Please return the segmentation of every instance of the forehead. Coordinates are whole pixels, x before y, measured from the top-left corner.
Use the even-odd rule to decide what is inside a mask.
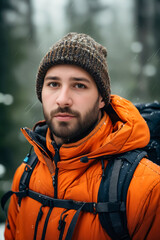
[[[75,65],[63,64],[65,65],[57,65],[50,68],[49,69],[46,74],[45,77],[45,78],[50,77],[56,77],[60,78],[60,79],[65,77],[66,78],[85,78],[91,82],[96,85],[94,80],[92,76],[86,71],[80,67]]]

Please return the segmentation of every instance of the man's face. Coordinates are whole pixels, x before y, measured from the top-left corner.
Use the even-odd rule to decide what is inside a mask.
[[[58,65],[50,68],[47,72],[45,77],[43,86],[42,91],[42,104],[43,108],[44,116],[49,127],[53,135],[55,140],[58,144],[66,143],[87,131],[99,120],[100,114],[100,109],[104,107],[105,103],[103,102],[96,85],[93,79],[88,72],[77,66],[71,65]]]

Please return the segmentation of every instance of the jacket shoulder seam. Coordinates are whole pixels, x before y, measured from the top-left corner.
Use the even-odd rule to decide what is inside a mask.
[[[147,166],[146,167],[152,171],[154,172],[152,173],[155,173],[160,176],[160,166],[156,164],[150,160],[146,158],[144,158],[138,163],[143,165]],[[152,165],[146,164],[148,163],[144,160],[146,160],[152,163],[153,166],[157,166],[155,167],[150,166]]]

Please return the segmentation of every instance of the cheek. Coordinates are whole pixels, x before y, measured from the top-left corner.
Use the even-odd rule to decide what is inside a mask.
[[[44,88],[43,86],[41,95],[42,99],[43,104],[44,103],[46,98],[46,90],[45,92]]]
[[[47,98],[49,98],[50,93],[49,95],[49,91],[46,90],[48,89],[44,86],[43,85],[42,92],[42,98],[44,102]]]
[[[42,89],[42,102],[44,105],[45,106],[52,106],[55,102],[55,98],[53,94],[53,93],[50,92],[45,90],[46,89]]]
[[[94,107],[96,101],[98,97],[98,94],[97,96],[95,92],[93,95],[86,95],[82,97],[82,96],[79,97],[74,100],[73,108],[76,110],[77,110],[82,114],[84,114]]]
[[[49,115],[51,110],[53,109],[53,105],[51,101],[49,96],[45,93],[42,93],[42,101],[43,113],[44,111],[45,115]]]

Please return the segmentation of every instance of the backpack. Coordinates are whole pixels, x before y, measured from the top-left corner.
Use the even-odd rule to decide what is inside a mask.
[[[151,139],[149,144],[143,149],[138,149],[121,154],[120,155],[110,156],[111,161],[108,162],[106,169],[103,169],[103,174],[99,189],[97,203],[91,202],[79,202],[72,200],[67,200],[52,198],[48,196],[40,194],[31,190],[28,188],[31,175],[38,161],[38,159],[35,153],[29,153],[24,160],[25,166],[24,171],[21,177],[19,187],[19,192],[8,191],[2,198],[1,203],[2,208],[4,211],[5,204],[12,194],[16,194],[18,198],[18,203],[20,206],[22,198],[27,196],[39,202],[44,206],[49,206],[50,208],[45,223],[42,235],[42,239],[45,239],[45,235],[50,215],[53,207],[65,208],[66,210],[72,209],[76,210],[69,227],[65,240],[71,240],[81,211],[88,212],[99,215],[99,219],[102,226],[108,234],[113,240],[130,240],[131,238],[129,235],[127,227],[126,206],[126,201],[128,188],[133,175],[136,168],[142,158],[147,156],[156,163],[160,164],[159,155],[160,157],[160,104],[155,102],[150,104],[136,104],[136,106],[148,124],[151,134]],[[59,240],[62,239],[65,226],[65,215],[60,219],[58,228],[60,232]],[[36,239],[38,224],[43,213],[40,207],[35,226],[34,239]],[[104,156],[99,159],[102,161],[102,166],[104,166],[103,160],[108,159],[108,156]]]
[[[160,165],[160,105],[159,103],[155,101],[156,102],[146,104],[142,104],[140,103],[135,105],[139,111],[140,113],[147,123],[150,130],[150,141],[148,145],[144,148],[143,148],[147,153],[150,160],[159,165]]]

